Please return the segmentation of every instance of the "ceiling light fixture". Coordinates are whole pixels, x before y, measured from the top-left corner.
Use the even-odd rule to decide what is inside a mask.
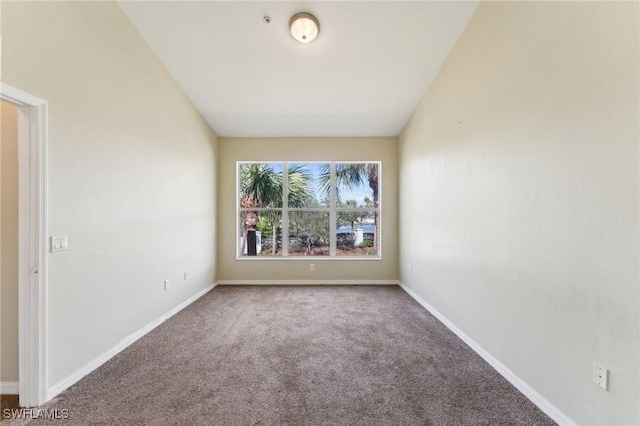
[[[302,43],[308,43],[314,40],[318,35],[320,28],[318,19],[310,13],[302,12],[303,13],[298,13],[292,16],[289,22],[289,25],[292,36],[298,41]]]

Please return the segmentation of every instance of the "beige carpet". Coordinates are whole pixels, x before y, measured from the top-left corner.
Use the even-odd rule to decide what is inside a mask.
[[[397,286],[367,286],[275,287],[218,287],[141,339],[42,408],[68,410],[69,419],[56,421],[65,424],[148,425],[548,425],[554,423],[454,335]],[[38,421],[8,422],[2,424],[42,422]]]

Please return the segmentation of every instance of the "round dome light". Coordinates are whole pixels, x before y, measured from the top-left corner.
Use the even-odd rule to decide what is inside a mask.
[[[298,13],[292,16],[289,22],[290,30],[293,37],[298,41],[302,43],[308,43],[314,40],[317,36],[319,32],[319,22],[316,17],[309,13],[303,12],[302,13]]]

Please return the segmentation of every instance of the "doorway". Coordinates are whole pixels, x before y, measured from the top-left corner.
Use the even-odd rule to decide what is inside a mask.
[[[46,325],[47,287],[46,227],[47,211],[47,102],[28,93],[0,82],[0,101],[7,104],[7,111],[15,111],[17,143],[17,252],[18,314],[17,319],[18,333],[18,367],[17,382],[20,405],[26,407],[38,406],[47,400],[47,331]]]
[[[18,375],[18,228],[18,163],[17,106],[2,100],[0,100],[0,211],[0,343],[0,394],[7,395],[19,394]]]

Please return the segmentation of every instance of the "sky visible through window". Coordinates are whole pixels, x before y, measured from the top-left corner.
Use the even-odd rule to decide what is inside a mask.
[[[322,166],[328,164],[324,162],[298,162],[296,163],[288,163],[291,165],[297,165],[302,166],[304,171],[310,175],[312,184],[310,185],[316,200],[320,202],[326,199],[326,195],[322,190]],[[355,200],[358,206],[366,206],[365,198],[372,199],[372,190],[364,179],[362,185],[347,187],[344,185],[339,186],[340,197],[341,201]],[[283,169],[283,163],[272,163],[266,162],[265,164],[273,170],[277,174],[282,175]]]
[[[304,171],[309,174],[311,178],[312,186],[316,200],[320,202],[326,198],[326,194],[322,190],[322,185],[323,181],[322,176],[322,167],[328,163],[301,163],[289,163],[303,166]],[[372,199],[372,191],[365,180],[362,185],[356,186],[358,187],[353,186],[349,188],[342,185],[339,189],[341,201],[351,200],[355,200],[358,206],[365,206],[365,198]],[[270,164],[275,172],[282,173],[283,168],[281,163],[276,164]]]

